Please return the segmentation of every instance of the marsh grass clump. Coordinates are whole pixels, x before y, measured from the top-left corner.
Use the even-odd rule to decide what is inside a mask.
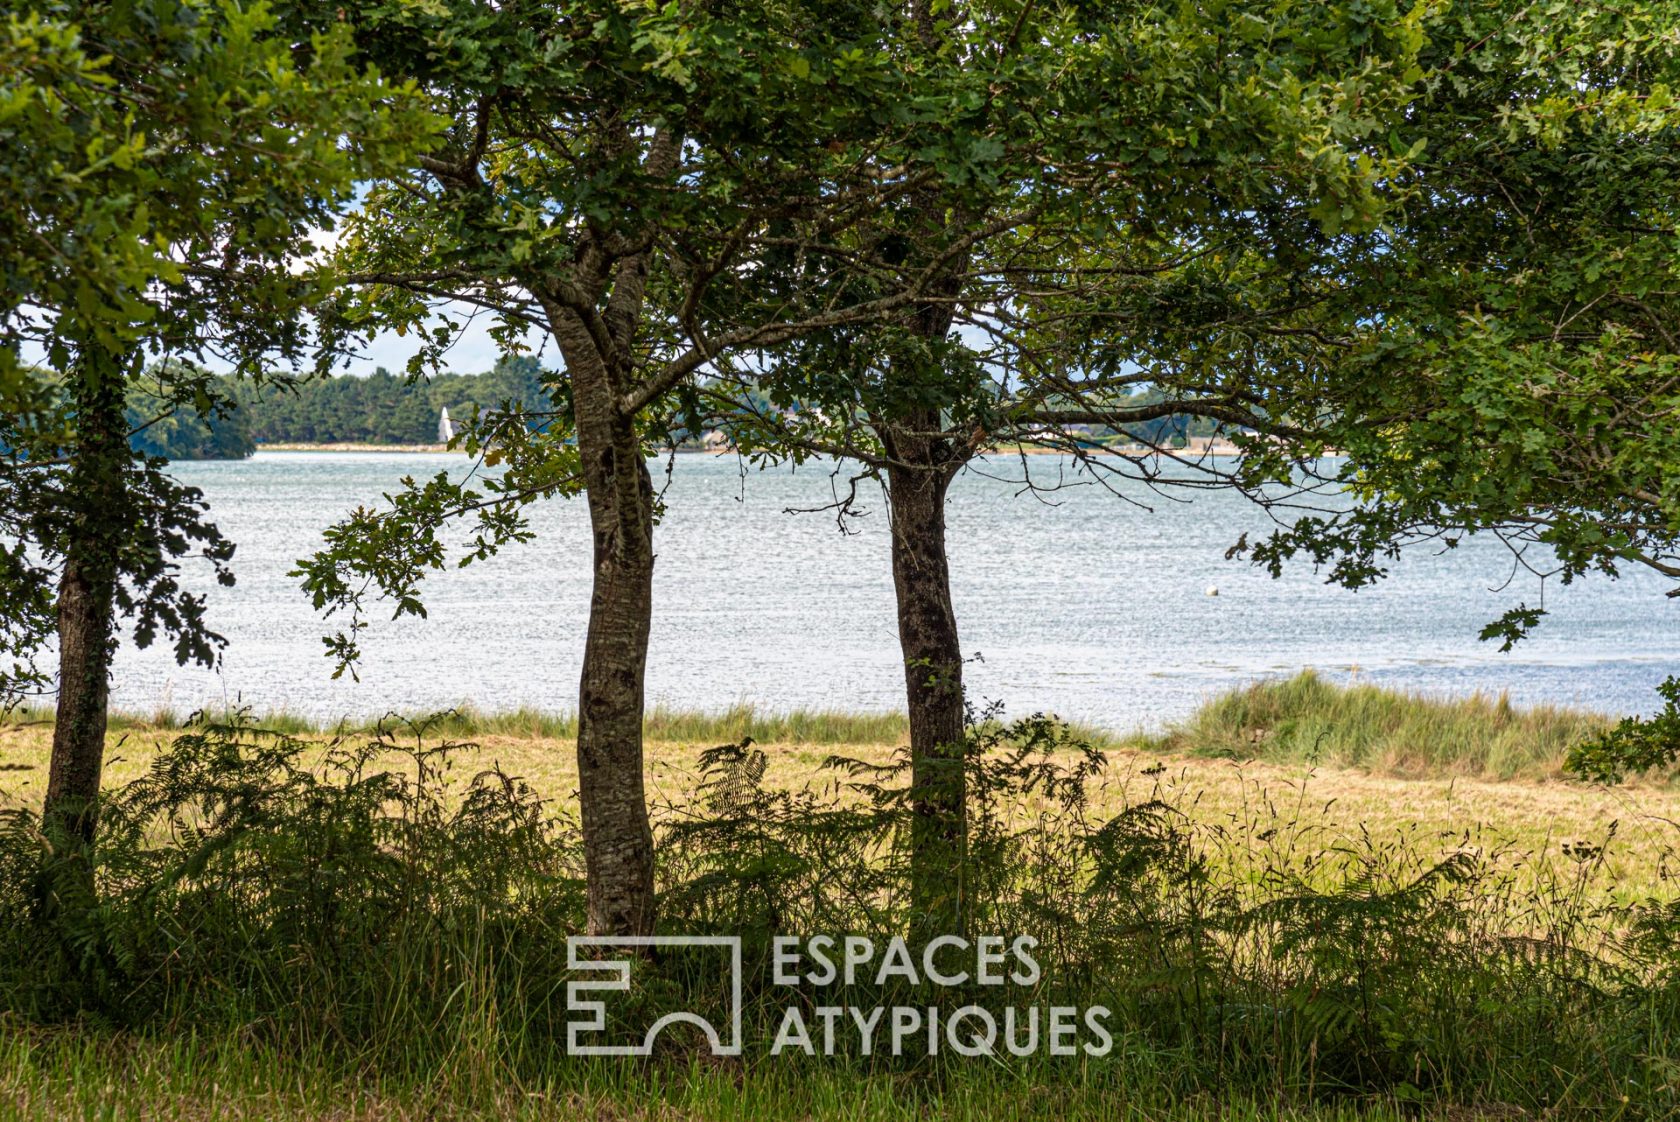
[[[743,936],[747,1040],[767,1044],[787,1003],[841,1001],[847,1005],[1060,1003],[1109,1008],[1114,1050],[1101,1058],[997,1057],[979,1065],[948,1056],[895,1059],[850,1048],[777,1071],[802,1086],[870,1074],[957,1099],[992,1077],[1101,1101],[1325,1104],[1347,1100],[1429,1109],[1484,1104],[1550,1117],[1657,1117],[1680,1108],[1670,1057],[1680,1036],[1680,913],[1672,896],[1618,904],[1605,873],[1617,833],[1539,853],[1481,831],[1347,830],[1319,802],[1258,797],[1220,818],[1197,817],[1161,767],[1118,794],[1107,758],[1066,724],[1041,716],[974,721],[962,762],[971,811],[956,867],[966,932],[1034,935],[1043,975],[1025,991],[972,986],[932,993],[904,981],[861,978],[841,994],[772,984],[770,947],[777,934],[860,934],[882,943],[915,930],[906,853],[912,831],[904,754],[882,763],[833,755],[815,781],[774,785],[765,753],[745,738],[702,752],[688,793],[656,808],[662,931]],[[110,792],[93,847],[44,835],[33,813],[9,810],[0,833],[0,1007],[30,1023],[94,1023],[160,1041],[186,1030],[298,1056],[335,1075],[370,1071],[494,1103],[509,1085],[613,1097],[622,1074],[565,1055],[566,936],[582,930],[584,899],[576,824],[521,780],[494,767],[456,771],[466,746],[442,723],[384,724],[366,735],[313,742],[237,718],[184,728],[140,778]],[[643,963],[613,1017],[619,1029],[675,1007],[722,1017],[727,991],[717,973],[671,958]],[[699,1061],[695,1042],[673,1034],[643,1073],[680,1084]]]
[[[1257,682],[1213,699],[1155,743],[1161,748],[1207,755],[1352,766],[1397,775],[1457,775],[1500,779],[1561,777],[1571,748],[1610,727],[1610,719],[1596,713],[1550,706],[1515,707],[1503,693],[1495,698],[1479,693],[1457,699],[1433,698],[1365,684],[1335,685],[1309,669],[1290,678]]]

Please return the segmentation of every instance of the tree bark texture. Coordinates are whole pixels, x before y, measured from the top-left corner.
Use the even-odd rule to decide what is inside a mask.
[[[59,678],[53,741],[43,815],[50,837],[56,828],[90,841],[95,829],[106,735],[110,669],[114,645],[114,605],[120,553],[127,528],[124,523],[126,471],[130,459],[122,377],[113,370],[86,373],[72,383],[76,416],[74,455],[68,489],[70,505],[58,605]]]
[[[580,803],[586,865],[589,931],[594,934],[651,934],[655,918],[653,837],[645,798],[643,744],[644,691],[652,607],[654,492],[633,418],[619,408],[615,379],[579,317],[557,308],[550,316],[573,386],[574,419],[592,529],[593,582],[580,685],[577,751]]]
[[[890,444],[891,552],[910,731],[912,823],[911,893],[915,927],[930,935],[962,932],[965,915],[966,784],[965,777],[966,715],[961,644],[951,597],[944,502],[954,471],[942,454],[943,441],[901,433]]]

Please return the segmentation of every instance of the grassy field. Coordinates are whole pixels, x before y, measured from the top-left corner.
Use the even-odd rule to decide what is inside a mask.
[[[270,1012],[201,1026],[192,1006],[134,1033],[87,1021],[47,1028],[0,1012],[0,1118],[360,1119],[509,1118],[702,1119],[1089,1119],[1372,1122],[1421,1117],[1453,1122],[1534,1117],[1535,1103],[1510,1105],[1571,1032],[1642,1080],[1640,1110],[1680,1095],[1680,1068],[1669,1063],[1667,997],[1617,1013],[1531,975],[1521,952],[1481,975],[1473,957],[1442,973],[1444,988],[1417,1007],[1463,1041],[1440,1046],[1489,1076],[1483,1083],[1436,1091],[1421,1105],[1377,1088],[1326,1100],[1298,1090],[1318,1047],[1290,1054],[1292,1088],[1266,1095],[1266,1054],[1231,1059],[1249,1073],[1241,1091],[1169,1040],[1134,1031],[1110,1063],[967,1065],[957,1077],[777,1065],[766,1058],[719,1061],[676,1055],[654,1062],[557,1069],[522,1059],[513,1006],[479,1005],[446,978],[401,983],[402,970],[431,970],[428,935],[380,966],[393,972],[368,992],[398,997],[411,987],[431,994],[425,1043],[407,1044],[398,1012],[373,1048],[314,1013]],[[1548,909],[1603,916],[1650,897],[1670,898],[1680,836],[1680,789],[1658,776],[1612,790],[1567,779],[1560,766],[1571,744],[1606,721],[1591,713],[1514,707],[1497,698],[1439,701],[1299,676],[1217,697],[1183,723],[1154,736],[1079,730],[1108,756],[1081,813],[1097,823],[1157,799],[1185,816],[1224,884],[1253,884],[1255,899],[1323,874],[1332,886],[1362,854],[1415,854],[1422,864],[1469,852],[1495,871],[1465,891],[1507,893],[1475,914],[1517,927],[1549,923]],[[649,791],[661,816],[693,805],[701,750],[750,737],[767,757],[766,786],[844,791],[826,760],[837,755],[885,764],[903,742],[904,720],[895,714],[766,713],[743,707],[714,715],[656,711],[647,718]],[[448,758],[453,790],[492,765],[529,782],[558,816],[575,809],[574,721],[560,714],[459,712],[426,723],[386,722],[386,737],[397,745],[461,744]],[[52,726],[41,714],[16,713],[0,724],[0,798],[13,807],[34,805],[44,784]],[[137,780],[181,732],[173,714],[114,721],[107,786]],[[1341,974],[1334,960],[1279,959],[1273,982],[1263,953],[1249,964],[1263,984],[1309,996]],[[281,713],[267,724],[312,739],[358,743],[375,734],[370,727],[323,729]],[[1151,1011],[1153,982],[1131,990],[1133,1023],[1170,1030],[1174,1016]],[[1555,1003],[1578,1029],[1512,1013],[1513,1002]],[[1372,978],[1410,1002],[1415,965]],[[313,976],[314,964],[276,966],[275,985]],[[1608,1110],[1600,1081],[1585,1117],[1639,1117]],[[1045,808],[1036,792],[1009,807],[1024,822]],[[1588,883],[1603,907],[1563,899]],[[275,1041],[300,1028],[310,1041],[286,1048]],[[1489,932],[1443,929],[1443,938],[1488,938]],[[444,945],[471,963],[471,947]],[[1599,934],[1613,946],[1615,919]]]
[[[1522,709],[1489,697],[1437,700],[1365,686],[1337,686],[1310,674],[1249,686],[1212,700],[1187,720],[1159,735],[1125,735],[1089,727],[1076,730],[1108,756],[1109,768],[1093,789],[1094,818],[1156,797],[1181,808],[1202,824],[1240,838],[1287,826],[1284,835],[1300,846],[1332,846],[1347,836],[1402,839],[1446,852],[1466,845],[1520,854],[1529,875],[1583,843],[1603,844],[1615,824],[1605,872],[1621,897],[1634,900],[1654,892],[1680,841],[1680,787],[1660,778],[1608,788],[1567,779],[1561,765],[1571,743],[1608,723],[1600,714],[1551,708]],[[654,709],[646,722],[649,798],[657,805],[682,806],[694,791],[698,754],[705,748],[750,737],[769,759],[768,785],[792,788],[836,782],[822,764],[836,754],[884,764],[904,740],[902,715],[799,711],[777,714],[739,705],[714,715]],[[451,758],[456,775],[467,777],[493,764],[530,782],[559,811],[575,808],[574,717],[525,711],[487,715],[463,710],[420,724],[394,718],[386,723],[397,742],[464,744]],[[43,714],[22,712],[0,725],[0,798],[13,805],[33,805],[44,786],[51,727]],[[123,716],[112,723],[106,781],[114,786],[139,777],[180,728],[174,715]],[[298,735],[355,739],[369,735],[368,726],[322,727],[293,715],[275,714],[264,725]]]

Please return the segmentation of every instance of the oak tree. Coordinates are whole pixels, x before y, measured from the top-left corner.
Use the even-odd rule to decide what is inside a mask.
[[[645,933],[654,923],[653,848],[643,786],[642,723],[659,501],[645,458],[667,443],[698,381],[729,356],[753,355],[800,335],[905,309],[938,271],[938,260],[904,271],[893,285],[859,299],[827,303],[771,281],[764,262],[780,253],[816,275],[840,266],[830,248],[880,210],[902,206],[934,171],[908,157],[923,148],[965,160],[979,141],[965,130],[940,131],[936,114],[915,96],[883,13],[866,3],[578,4],[445,2],[364,6],[363,44],[390,72],[415,79],[452,123],[446,144],[410,171],[373,184],[339,262],[368,298],[374,319],[343,316],[346,327],[376,323],[413,332],[422,341],[411,370],[418,377],[454,338],[448,308],[479,309],[494,317],[494,334],[513,349],[531,335],[556,351],[562,365],[547,382],[550,409],[510,401],[467,445],[505,470],[464,483],[442,476],[407,487],[387,511],[360,511],[329,533],[328,548],[299,568],[318,608],[348,610],[352,623],[328,644],[341,667],[354,664],[365,593],[391,596],[398,612],[422,612],[418,581],[446,558],[441,527],[454,516],[476,517],[469,559],[525,536],[524,503],[581,490],[591,519],[593,586],[578,694],[578,759],[591,931]]]
[[[308,262],[313,234],[328,226],[360,176],[420,143],[431,125],[419,102],[359,63],[346,26],[299,40],[282,34],[269,9],[181,0],[55,5],[12,11],[0,29],[0,230],[8,281],[0,305],[0,376],[37,391],[36,407],[0,418],[0,526],[8,538],[0,563],[0,621],[11,666],[0,678],[7,699],[49,685],[35,657],[49,638],[57,640],[57,713],[44,815],[51,831],[87,838],[93,831],[104,746],[110,665],[121,615],[132,616],[138,644],[169,633],[181,659],[212,660],[218,640],[205,623],[203,599],[178,583],[176,559],[197,550],[225,581],[231,546],[206,519],[202,497],[130,450],[129,392],[143,382],[162,407],[211,414],[227,405],[203,364],[212,360],[253,375],[272,361],[304,358],[312,343],[308,308],[332,288],[324,270]]]

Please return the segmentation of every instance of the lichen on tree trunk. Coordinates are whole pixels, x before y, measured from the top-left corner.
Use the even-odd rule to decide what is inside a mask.
[[[655,919],[653,836],[645,797],[643,742],[644,694],[652,605],[654,494],[633,415],[619,406],[624,371],[615,375],[584,322],[565,308],[553,307],[549,317],[572,381],[574,421],[592,531],[592,589],[579,692],[578,768],[580,808],[586,870],[589,932],[596,934],[648,934]]]
[[[903,432],[888,435],[892,459],[888,469],[891,506],[892,561],[909,720],[911,760],[911,892],[914,927],[929,936],[962,932],[965,915],[966,784],[965,779],[966,714],[961,644],[951,597],[945,530],[945,500],[953,469],[943,453],[943,442]]]
[[[580,450],[585,460],[593,537],[593,585],[580,688],[578,758],[588,884],[588,920],[591,933],[647,934],[654,922],[653,842],[645,798],[643,772],[644,690],[652,606],[652,486],[632,425],[620,420],[612,440],[601,448],[580,438]]]
[[[105,746],[110,670],[114,639],[114,605],[119,558],[125,532],[125,479],[129,458],[122,378],[117,370],[88,370],[71,380],[76,426],[68,494],[70,508],[63,545],[65,559],[60,579],[58,607],[58,691],[49,775],[43,810],[49,836],[61,831],[84,840],[93,839]]]

